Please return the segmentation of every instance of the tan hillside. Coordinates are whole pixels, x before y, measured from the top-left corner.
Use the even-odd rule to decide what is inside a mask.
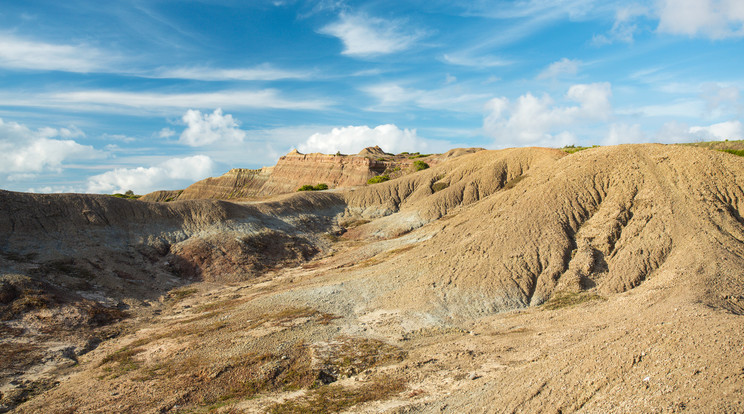
[[[395,155],[386,153],[378,146],[364,149],[355,155],[302,154],[295,150],[280,158],[275,166],[256,170],[244,169],[233,169],[219,177],[211,177],[195,183],[182,191],[157,191],[143,196],[140,200],[161,202],[178,200],[215,199],[229,200],[264,197],[293,192],[304,185],[314,185],[325,183],[331,188],[341,188],[364,185],[369,178],[385,173],[391,173],[395,176],[400,176],[414,171],[411,167],[414,161],[408,153]],[[436,165],[448,159],[480,150],[479,148],[454,149],[444,154],[435,154],[419,158],[431,165]]]
[[[474,412],[744,412],[744,318],[744,158],[702,148],[668,145],[624,145],[589,149],[572,154],[543,148],[456,152],[423,158],[432,167],[375,184],[334,191],[296,192],[256,203],[201,200],[155,203],[86,195],[33,195],[0,191],[0,316],[0,340],[7,351],[0,373],[0,404],[19,413],[188,412],[389,412],[393,413]],[[287,154],[317,163],[332,156]],[[266,182],[275,179],[279,163]]]

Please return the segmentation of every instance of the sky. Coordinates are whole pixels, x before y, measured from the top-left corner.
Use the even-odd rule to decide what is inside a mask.
[[[368,146],[379,145],[388,152],[442,152],[455,147],[503,148],[524,146],[607,145],[644,142],[685,142],[744,138],[744,0],[653,0],[636,2],[605,0],[478,0],[462,2],[443,0],[381,1],[303,0],[111,0],[106,2],[77,0],[4,0],[0,2],[0,188],[13,191],[113,193],[133,190],[137,195],[160,189],[180,189],[204,177],[220,175],[232,168],[258,168],[275,164],[278,158],[296,147],[300,152],[355,153]]]

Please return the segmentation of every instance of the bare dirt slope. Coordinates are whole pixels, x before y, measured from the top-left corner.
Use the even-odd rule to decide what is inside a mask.
[[[255,170],[236,168],[218,177],[212,177],[196,182],[184,190],[174,191],[157,191],[143,196],[141,201],[169,202],[179,200],[214,199],[228,200],[255,199],[282,194],[293,193],[306,184],[312,186],[322,183],[332,188],[345,188],[367,184],[368,179],[383,174],[394,178],[415,172],[414,162],[421,162],[433,166],[462,155],[477,152],[481,148],[460,148],[451,150],[443,154],[388,154],[377,146],[363,149],[360,153],[351,155],[314,153],[304,154],[294,150],[279,159],[275,166]]]
[[[744,212],[742,186],[744,182],[741,157],[675,146],[644,145],[592,149],[532,168],[511,188],[499,191],[433,225],[431,239],[411,245],[411,249],[389,261],[389,266],[409,280],[388,300],[400,307],[409,302],[412,308],[436,306],[454,316],[472,315],[542,304],[557,291],[572,292],[591,290],[603,295],[625,291],[636,286],[664,266],[676,269],[687,284],[699,287],[709,304],[740,312],[742,304],[724,299],[742,291],[742,281],[733,270],[741,268],[744,236],[741,216]],[[427,197],[433,202],[413,211],[417,213],[441,204],[438,193]]]
[[[107,336],[94,329],[100,344],[72,349],[76,364],[54,363],[53,358],[65,358],[40,331],[44,323],[31,324],[49,310],[30,308],[4,321],[3,340],[28,360],[4,371],[2,403],[18,412],[397,412],[744,412],[744,224],[742,220],[744,163],[740,157],[699,148],[656,145],[629,145],[586,150],[568,156],[556,150],[534,148],[476,152],[456,157],[437,166],[384,183],[343,192],[292,195],[268,203],[234,204],[214,201],[155,204],[87,196],[36,196],[4,193],[6,213],[3,267],[60,290],[67,287],[59,274],[30,271],[52,259],[45,250],[58,246],[81,267],[81,256],[99,244],[114,258],[124,244],[137,250],[159,237],[167,238],[168,250],[147,266],[139,256],[103,263],[109,273],[122,264],[176,279],[198,281],[143,305],[132,302],[128,315],[105,321]],[[187,268],[155,267],[189,257]],[[17,348],[44,339],[47,351]],[[161,280],[143,277],[134,284],[155,287]],[[33,351],[47,355],[34,363]],[[234,243],[245,234],[254,235],[245,242]]]

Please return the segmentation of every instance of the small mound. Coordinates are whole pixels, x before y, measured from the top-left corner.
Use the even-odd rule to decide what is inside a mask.
[[[375,146],[373,147],[369,147],[365,148],[358,153],[357,156],[364,157],[375,157],[389,155],[383,151],[379,146]]]

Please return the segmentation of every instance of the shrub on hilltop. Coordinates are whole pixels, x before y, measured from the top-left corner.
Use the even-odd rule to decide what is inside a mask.
[[[323,183],[320,183],[315,186],[309,185],[304,185],[297,190],[298,191],[317,191],[326,190],[329,188],[327,184]]]

